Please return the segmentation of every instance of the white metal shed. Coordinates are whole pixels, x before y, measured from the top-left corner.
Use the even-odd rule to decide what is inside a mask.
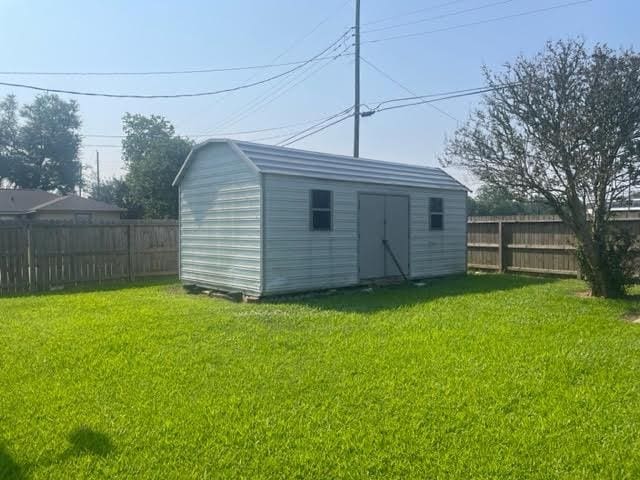
[[[214,139],[199,144],[189,153],[173,184],[179,187],[180,277],[183,283],[259,296],[351,286],[391,277],[423,278],[460,273],[466,271],[466,188],[441,169],[320,153],[226,139]]]

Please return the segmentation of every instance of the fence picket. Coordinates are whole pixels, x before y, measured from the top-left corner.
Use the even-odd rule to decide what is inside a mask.
[[[547,215],[539,216],[517,216],[469,217],[467,228],[467,255],[469,269],[505,271],[572,276],[580,276],[578,263],[575,253],[575,237],[567,226],[558,217]],[[632,231],[636,236],[640,236],[640,215],[625,214],[615,218],[616,222]]]
[[[49,222],[0,223],[0,295],[34,291],[41,291],[88,282],[100,282],[158,275],[176,275],[178,250],[177,231],[177,221],[123,221],[122,223],[81,225]]]

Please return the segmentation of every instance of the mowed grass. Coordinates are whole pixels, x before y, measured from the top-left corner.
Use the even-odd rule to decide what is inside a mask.
[[[500,275],[476,275],[429,282],[421,287],[391,287],[370,292],[354,291],[324,297],[257,304],[238,304],[184,293],[177,284],[162,283],[113,286],[106,290],[6,298],[0,300],[0,478],[284,478],[540,478],[640,478],[640,326],[620,318],[640,305],[634,300],[609,301],[575,296],[585,285],[572,279],[559,281]]]

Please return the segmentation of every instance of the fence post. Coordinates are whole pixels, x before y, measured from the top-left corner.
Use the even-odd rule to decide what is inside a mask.
[[[498,220],[498,272],[505,272],[504,257],[504,247],[505,247],[504,243],[503,222]]]
[[[135,279],[134,263],[135,253],[135,224],[130,223],[128,226],[128,259],[129,281],[134,281]]]
[[[26,226],[27,253],[28,279],[29,291],[33,292],[36,288],[35,267],[34,263],[35,259],[33,242],[32,233],[32,227],[31,223],[27,223]]]

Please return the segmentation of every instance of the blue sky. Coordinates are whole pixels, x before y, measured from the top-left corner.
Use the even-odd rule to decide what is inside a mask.
[[[304,1],[286,0],[178,1],[76,1],[0,0],[0,45],[1,71],[117,71],[170,70],[251,65],[278,62],[304,60],[323,50],[353,24],[353,2],[344,0]],[[537,14],[418,36],[362,45],[362,56],[420,95],[482,86],[481,65],[496,69],[522,52],[528,56],[540,50],[546,41],[581,35],[589,42],[605,42],[614,47],[637,47],[640,2],[629,0],[594,0],[588,3]],[[317,73],[299,71],[300,84],[288,90],[287,80],[218,97],[166,100],[143,100],[78,97],[85,134],[120,135],[122,113],[162,114],[174,123],[179,134],[223,133],[266,128],[324,118],[353,104],[353,58],[344,57],[317,65]],[[471,97],[438,103],[447,115],[425,105],[381,113],[362,120],[361,156],[435,166],[447,135],[453,134],[457,124],[449,115],[463,121],[479,99]],[[570,0],[461,0],[444,7],[445,0],[362,0],[362,31],[425,19],[423,23],[363,34],[363,41],[415,32],[431,31],[562,4]],[[162,94],[220,89],[268,77],[287,68],[269,70],[152,77],[80,77],[0,75],[0,80],[57,88],[122,93]],[[352,124],[349,120],[298,143],[294,146],[349,155],[352,149]],[[362,102],[366,102],[406,96],[406,92],[364,63],[362,67]],[[104,176],[122,174],[119,148],[99,147]],[[241,115],[243,106],[279,85],[284,94],[267,105]],[[30,91],[0,86],[0,95],[15,93],[20,102],[29,102],[35,94]],[[120,140],[86,137],[85,145],[118,145]],[[92,164],[96,148],[87,146],[83,152],[83,161]],[[285,130],[237,137],[249,140],[289,131]],[[442,18],[428,19],[490,4],[494,6]],[[372,24],[378,20],[420,9],[430,10]],[[463,172],[451,172],[469,185],[474,181]],[[326,16],[328,20],[311,35],[306,35]],[[281,139],[264,140],[271,144]]]

